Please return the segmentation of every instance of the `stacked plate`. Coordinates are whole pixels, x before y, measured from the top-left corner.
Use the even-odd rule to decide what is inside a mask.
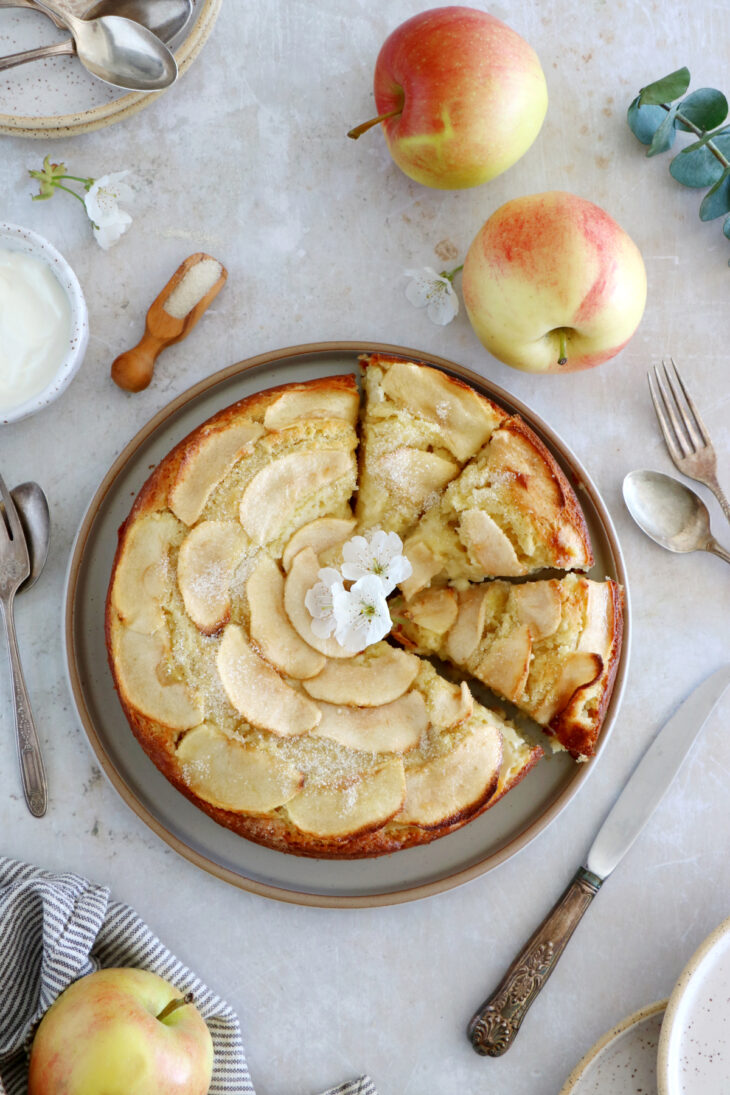
[[[692,957],[680,976],[669,999],[642,1009],[618,1024],[595,1045],[571,1073],[559,1095],[626,1095],[630,1092],[656,1092],[660,1095],[727,1095],[730,1090],[730,922],[728,918],[713,932]]]

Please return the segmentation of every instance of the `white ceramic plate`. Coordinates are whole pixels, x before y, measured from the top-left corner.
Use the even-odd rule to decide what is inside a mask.
[[[640,1009],[621,1022],[599,1040],[577,1065],[561,1090],[560,1095],[652,1095],[656,1090],[657,1064],[657,1049],[662,1021],[667,1000]]]
[[[730,1091],[730,917],[714,931],[695,953],[680,976],[670,997],[660,1037],[658,1059],[658,1095],[728,1095]]]
[[[156,99],[160,93],[129,92],[114,88],[91,76],[75,58],[60,57],[30,63],[0,72],[0,133],[36,137],[68,136],[105,126],[130,115]],[[46,16],[23,9],[0,8],[0,56],[60,41],[69,35],[57,29]],[[223,0],[194,0],[194,13],[180,40],[171,42],[181,77],[199,52],[211,31]],[[59,5],[80,16],[91,5],[93,0],[59,0]]]
[[[512,856],[542,831],[567,805],[598,762],[616,717],[628,667],[630,628],[626,574],[617,538],[607,511],[590,478],[557,435],[529,409],[497,387],[459,365],[403,347],[352,343],[322,343],[269,353],[220,371],[180,396],[137,434],[109,470],[90,504],[71,557],[66,596],[66,654],[71,686],[79,715],[101,766],[129,806],[166,842],[197,865],[242,888],[281,900],[324,906],[372,906],[406,901],[436,893],[476,877]],[[217,824],[173,788],[150,761],[132,735],[113,687],[105,652],[104,605],[120,524],[126,519],[132,501],[154,467],[175,444],[214,413],[237,400],[271,386],[328,375],[357,372],[357,354],[366,351],[397,352],[409,358],[428,361],[459,376],[507,408],[520,413],[545,442],[579,490],[596,557],[595,577],[611,576],[625,587],[627,595],[623,650],[596,757],[588,764],[575,764],[565,753],[542,761],[501,803],[459,830],[430,844],[371,860],[345,861],[313,860],[285,854],[253,844]]]

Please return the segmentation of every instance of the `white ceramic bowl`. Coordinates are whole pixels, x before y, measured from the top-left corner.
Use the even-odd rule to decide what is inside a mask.
[[[88,314],[85,300],[77,277],[63,256],[44,238],[27,228],[0,221],[0,248],[18,251],[34,256],[47,264],[68,297],[71,315],[71,327],[68,348],[52,379],[41,392],[10,409],[0,412],[0,425],[17,421],[35,413],[48,405],[66,389],[82,363],[88,343]]]
[[[680,976],[669,999],[659,1039],[657,1080],[659,1095],[727,1095],[730,1090],[730,919],[727,919],[709,936],[692,957]]]

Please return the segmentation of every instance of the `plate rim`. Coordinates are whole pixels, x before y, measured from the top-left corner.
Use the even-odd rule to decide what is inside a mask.
[[[186,389],[152,416],[124,446],[99,483],[85,511],[72,546],[65,577],[63,639],[66,675],[75,709],[88,742],[108,780],[132,812],[174,851],[208,873],[243,890],[286,903],[325,908],[368,908],[399,904],[443,893],[483,875],[514,856],[547,829],[578,792],[595,767],[609,739],[620,710],[628,676],[632,630],[629,585],[624,558],[613,522],[601,495],[587,471],[560,436],[537,414],[506,390],[467,367],[441,356],[391,343],[337,340],[295,345],[261,353],[218,370]],[[445,369],[469,383],[486,388],[490,396],[514,408],[529,423],[535,423],[587,492],[599,517],[615,563],[618,580],[624,590],[625,606],[622,650],[611,699],[612,711],[602,730],[598,748],[589,764],[577,765],[574,777],[546,808],[497,851],[452,874],[395,891],[361,894],[321,894],[291,889],[244,876],[208,858],[168,830],[136,797],[105,751],[86,704],[75,647],[75,604],[84,552],[95,520],[121,471],[147,439],[179,411],[211,389],[241,374],[291,358],[364,353],[394,354]]]
[[[730,916],[721,922],[703,941],[694,952],[682,970],[668,999],[665,1018],[661,1029],[658,1047],[657,1076],[658,1095],[671,1095],[669,1075],[671,1042],[676,1034],[676,1025],[682,1000],[704,960],[721,941],[730,934]]]
[[[65,138],[100,129],[129,117],[153,102],[170,89],[157,92],[130,92],[111,101],[88,109],[61,115],[13,115],[0,113],[0,134],[19,137],[40,138]],[[212,31],[222,4],[222,0],[201,0],[200,11],[189,33],[174,53],[178,67],[178,81],[197,57]]]
[[[571,1072],[558,1095],[573,1095],[577,1085],[583,1078],[587,1069],[600,1053],[632,1027],[666,1009],[669,1000],[665,999],[642,1007],[620,1021],[597,1040],[581,1059]]]

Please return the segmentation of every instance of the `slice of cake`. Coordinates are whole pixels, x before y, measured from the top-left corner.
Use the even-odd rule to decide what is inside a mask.
[[[401,587],[409,598],[440,575],[449,580],[479,581],[486,577],[520,577],[546,568],[587,569],[594,563],[587,527],[575,494],[562,470],[536,434],[517,415],[505,419],[457,478],[447,486],[438,504],[429,510],[406,537],[405,551],[413,566],[413,575]]]
[[[416,363],[377,354],[360,358],[364,373],[365,402],[362,415],[359,489],[356,513],[359,532],[382,527],[400,534],[436,503],[447,484],[456,478],[465,464],[484,444],[507,414],[503,410],[465,384],[441,371]]]
[[[406,645],[422,653],[434,654],[474,677],[529,715],[578,760],[592,756],[615,678],[622,635],[622,592],[614,581],[597,582],[572,573],[563,578],[515,584],[497,580],[456,590],[446,587],[428,589],[398,606],[399,624],[397,635]]]

